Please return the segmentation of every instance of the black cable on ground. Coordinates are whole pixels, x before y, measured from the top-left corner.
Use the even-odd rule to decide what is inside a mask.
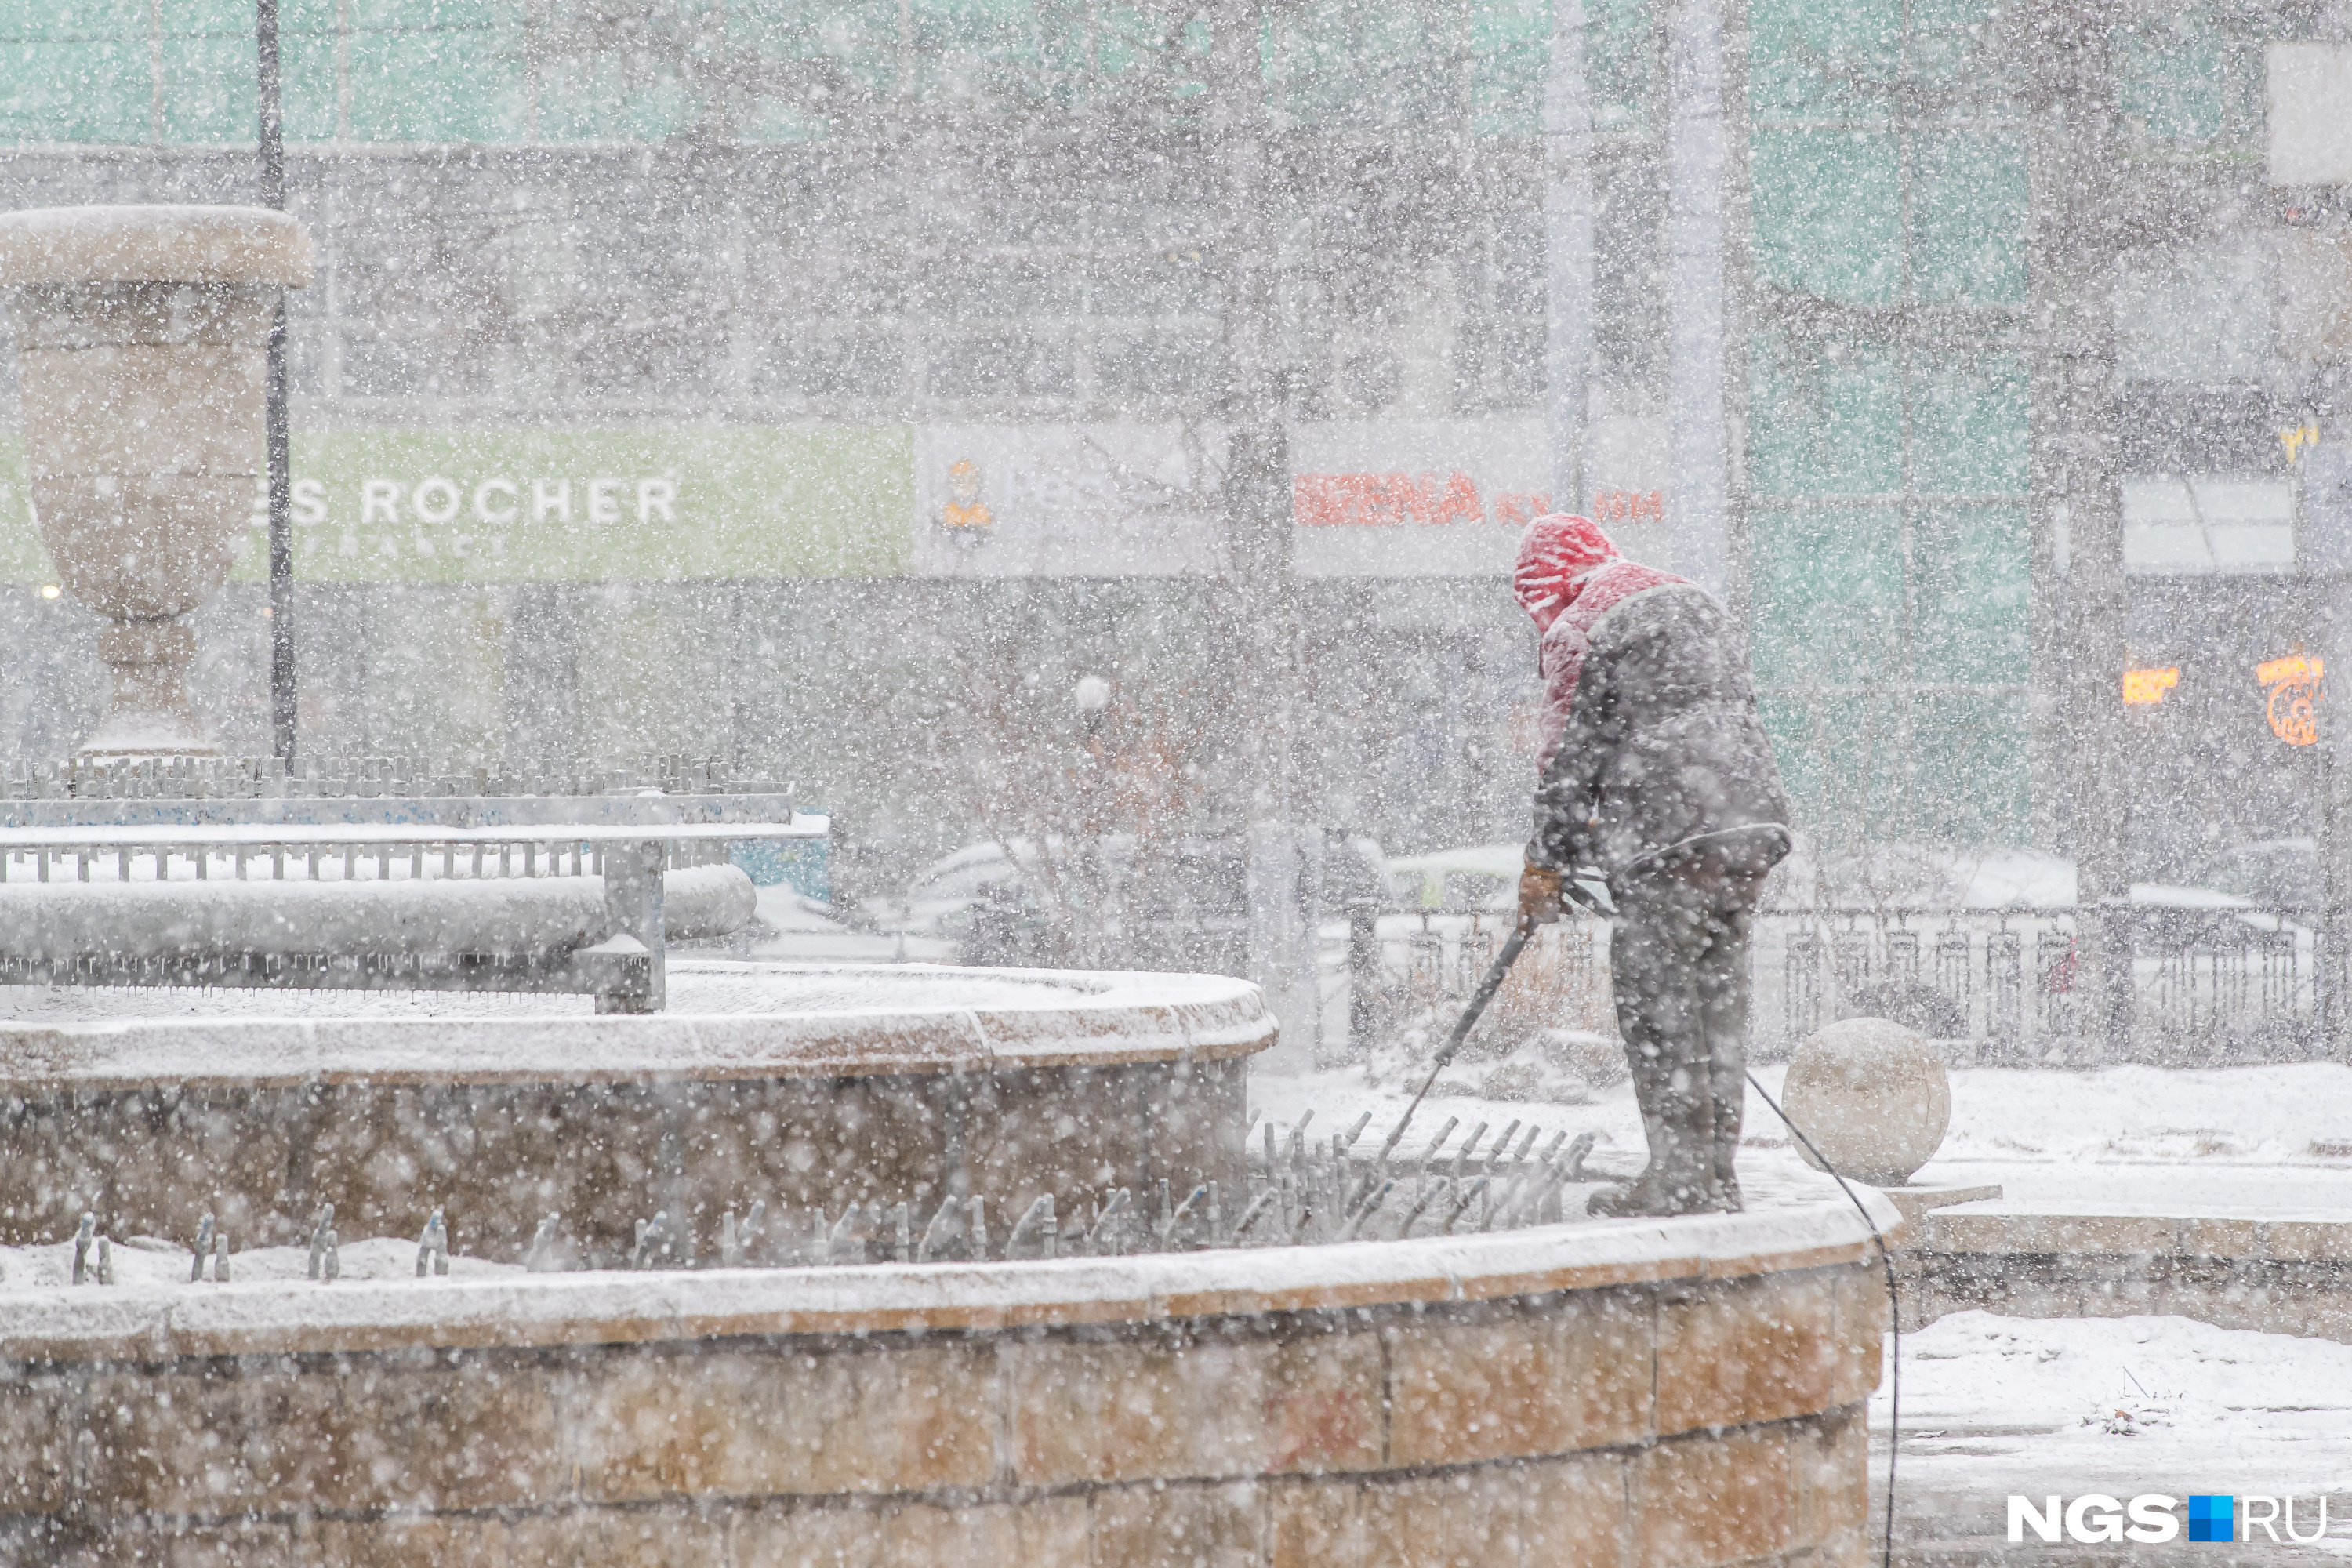
[[[1885,1536],[1882,1559],[1883,1568],[1892,1568],[1895,1496],[1896,1462],[1899,1447],[1900,1309],[1898,1288],[1890,1251],[1878,1226],[1851,1186],[1748,1069],[1746,1075],[1750,1086],[1812,1157],[1835,1180],[1864,1219],[1877,1247],[1884,1267],[1890,1304],[1890,1441],[1886,1484]]]

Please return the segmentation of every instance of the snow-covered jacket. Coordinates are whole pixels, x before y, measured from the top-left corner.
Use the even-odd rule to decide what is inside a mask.
[[[1538,666],[1545,688],[1531,864],[1598,869],[1612,876],[1658,860],[1670,850],[1789,821],[1776,756],[1759,720],[1749,671],[1732,647],[1724,606],[1704,589],[1671,574],[1624,560],[1600,527],[1581,517],[1555,513],[1529,523],[1521,542],[1514,590],[1539,630]],[[1784,850],[1782,834],[1754,835],[1768,865]]]

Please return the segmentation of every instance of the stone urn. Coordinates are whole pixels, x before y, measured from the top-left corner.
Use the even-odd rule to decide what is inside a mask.
[[[195,642],[184,617],[222,586],[251,523],[265,453],[266,346],[282,289],[310,281],[314,249],[306,230],[282,212],[243,206],[124,205],[42,209],[0,215],[0,280],[14,324],[28,479],[37,527],[65,588],[110,621],[99,642],[113,684],[110,713],[81,746],[83,755],[213,754],[218,751],[196,720],[187,690]]]

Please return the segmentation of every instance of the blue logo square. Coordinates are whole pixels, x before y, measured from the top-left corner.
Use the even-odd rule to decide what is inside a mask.
[[[2189,1498],[2189,1541],[2192,1542],[2229,1542],[2234,1540],[2234,1497],[2221,1495],[2193,1495]]]

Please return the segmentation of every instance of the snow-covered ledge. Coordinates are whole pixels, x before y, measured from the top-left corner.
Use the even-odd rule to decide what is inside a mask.
[[[1354,1564],[1393,1560],[1675,1564],[1857,1558],[1866,1540],[1864,1402],[1877,1382],[1885,1304],[1864,1226],[1849,1206],[1828,1205],[1744,1215],[1581,1225],[1457,1238],[1067,1261],[184,1288],[0,1291],[1,1443],[22,1460],[0,1494],[18,1538],[107,1546],[176,1535],[213,1548],[303,1561],[1020,1562],[1046,1565],[1182,1561]]]

